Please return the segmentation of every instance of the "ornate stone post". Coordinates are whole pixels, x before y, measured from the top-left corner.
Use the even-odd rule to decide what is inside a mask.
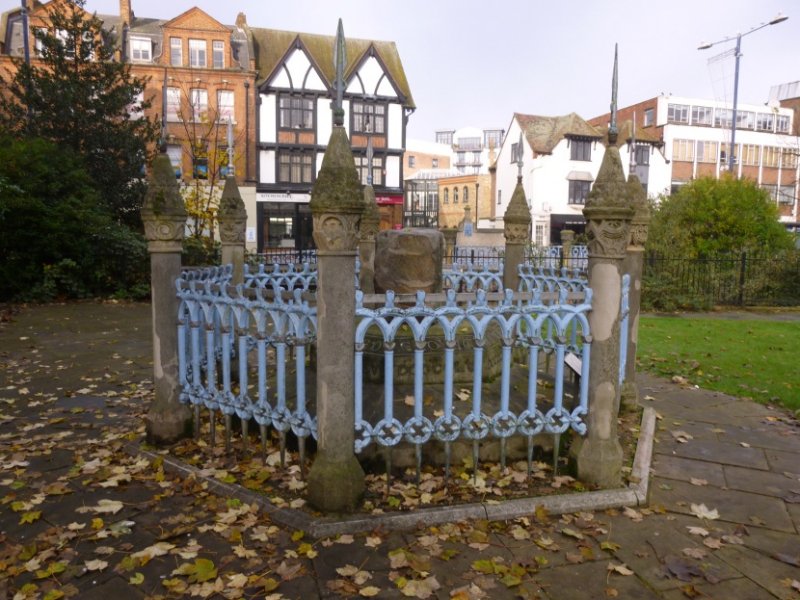
[[[560,236],[562,247],[562,266],[566,266],[568,269],[572,267],[571,255],[575,232],[568,229],[561,229]]]
[[[243,282],[243,272],[245,245],[245,238],[247,214],[238,186],[233,176],[227,176],[223,190],[218,213],[219,230],[222,246],[222,264],[233,264],[233,276],[232,283],[235,285]]]
[[[318,450],[308,477],[308,498],[311,505],[322,512],[352,512],[359,504],[364,492],[364,473],[354,453],[354,415],[355,262],[359,224],[363,211],[363,197],[348,139],[343,124],[344,113],[342,106],[344,64],[346,60],[344,36],[340,19],[335,50],[336,82],[336,99],[333,105],[334,126],[317,179],[312,189],[310,205],[313,217],[313,236],[318,249],[317,327],[317,400]]]
[[[532,220],[525,196],[521,175],[504,214],[504,226],[505,248],[503,282],[504,288],[517,291],[519,284],[518,266],[525,262],[525,246],[530,243],[530,228]]]
[[[444,236],[445,242],[445,261],[447,261],[449,265],[455,262],[456,258],[455,254],[456,250],[456,244],[458,232],[458,227],[445,227],[441,229]]]
[[[608,133],[608,145],[597,178],[589,195],[583,213],[587,221],[589,285],[593,291],[592,309],[588,315],[592,341],[591,363],[589,373],[589,402],[586,437],[577,439],[571,450],[577,462],[578,479],[604,487],[617,487],[621,481],[622,453],[617,430],[617,419],[620,398],[619,381],[620,349],[620,309],[622,281],[622,263],[625,257],[630,233],[630,225],[634,211],[629,200],[629,189],[625,181],[619,152],[616,146],[617,136],[616,112],[617,64],[615,49],[614,75],[612,87],[611,122]]]
[[[151,285],[153,336],[154,387],[155,396],[145,417],[147,441],[152,444],[162,444],[171,443],[191,433],[192,417],[190,409],[179,402],[179,390],[177,343],[177,320],[179,304],[176,293],[175,282],[181,272],[181,253],[186,221],[186,212],[171,163],[166,154],[159,154],[153,161],[148,189],[141,212],[151,260]]]
[[[372,185],[366,185],[364,189],[364,212],[361,218],[359,230],[359,258],[360,262],[359,285],[361,290],[366,294],[375,293],[374,279],[375,271],[376,238],[379,231],[380,217]]]
[[[629,311],[629,329],[627,357],[621,394],[621,401],[623,406],[632,407],[638,405],[639,400],[638,387],[635,382],[636,366],[636,356],[638,345],[638,330],[642,289],[642,280],[645,245],[647,238],[650,216],[650,212],[646,194],[637,176],[631,173],[628,181],[628,185],[633,206],[635,212],[631,223],[630,238],[623,266],[623,273],[630,274]]]

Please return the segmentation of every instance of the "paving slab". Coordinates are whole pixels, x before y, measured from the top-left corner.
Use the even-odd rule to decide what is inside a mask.
[[[712,486],[697,486],[677,480],[669,480],[670,489],[664,489],[656,480],[651,493],[651,502],[665,506],[668,510],[685,514],[691,514],[691,504],[705,504],[709,510],[717,509],[721,520],[751,526],[761,526],[781,531],[794,532],[795,528],[783,502],[779,499],[743,491],[719,488]],[[698,518],[696,523],[701,526],[704,521]]]
[[[615,574],[609,574],[608,568],[609,561],[595,561],[576,565],[568,565],[542,571],[534,576],[535,581],[541,586],[549,598],[556,600],[595,600],[608,595],[605,590],[611,588],[617,591],[618,597],[632,600],[656,599],[660,596],[650,589],[638,577]]]
[[[768,472],[727,465],[723,465],[726,483],[729,488],[782,498],[791,496],[794,491],[800,501],[800,482],[794,477],[788,476],[782,473]]]
[[[689,482],[692,478],[706,480],[709,485],[721,487],[727,485],[722,465],[702,460],[695,460],[667,454],[656,453],[652,465],[653,472],[657,478],[675,479]]]
[[[765,455],[770,469],[776,472],[786,472],[794,474],[800,477],[800,451],[796,452],[790,452],[784,451],[767,449]]]
[[[726,546],[716,552],[714,556],[724,561],[742,573],[746,577],[778,598],[789,600],[797,598],[798,593],[781,582],[786,579],[798,579],[798,568],[777,560],[757,551],[740,546]]]
[[[708,600],[774,600],[775,596],[762,587],[744,577],[723,581],[717,584],[699,583],[687,584],[685,589],[671,590],[663,595],[664,600],[685,600],[693,594],[698,594],[698,597]]]
[[[723,464],[740,466],[764,470],[769,470],[769,465],[765,453],[760,448],[748,447],[743,447],[737,444],[699,440],[691,440],[686,443],[676,443],[670,448],[673,454],[679,457],[702,460]],[[663,454],[667,446],[660,444],[657,452]]]

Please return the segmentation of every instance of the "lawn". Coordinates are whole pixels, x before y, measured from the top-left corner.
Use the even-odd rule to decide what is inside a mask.
[[[762,320],[731,320],[718,318],[672,317],[643,316],[640,321],[638,359],[639,367],[649,372],[667,377],[680,376],[701,387],[763,402],[775,402],[793,410],[800,410],[800,370],[796,353],[800,348],[800,322],[782,322]]]

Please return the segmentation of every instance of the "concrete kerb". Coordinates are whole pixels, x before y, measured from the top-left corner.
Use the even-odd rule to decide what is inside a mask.
[[[359,514],[339,518],[317,517],[301,510],[277,507],[264,496],[236,485],[226,483],[202,474],[200,469],[183,463],[165,454],[144,449],[138,443],[129,443],[124,447],[129,454],[142,456],[151,460],[160,459],[167,472],[204,482],[209,490],[225,497],[236,498],[249,504],[254,503],[266,512],[276,523],[303,531],[315,538],[372,531],[378,529],[387,531],[412,529],[416,527],[473,519],[508,520],[533,514],[539,505],[551,514],[557,514],[644,505],[647,501],[656,418],[656,411],[651,407],[646,407],[643,412],[639,435],[629,485],[624,488],[499,501],[420,509],[411,512],[380,514]]]

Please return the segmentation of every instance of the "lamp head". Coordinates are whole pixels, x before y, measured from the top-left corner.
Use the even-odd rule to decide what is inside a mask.
[[[700,42],[702,43],[698,46],[698,50],[703,50],[711,48],[713,44],[708,42]]]
[[[769,25],[772,25],[780,23],[787,20],[789,16],[783,15],[780,11],[773,19],[769,21]]]

